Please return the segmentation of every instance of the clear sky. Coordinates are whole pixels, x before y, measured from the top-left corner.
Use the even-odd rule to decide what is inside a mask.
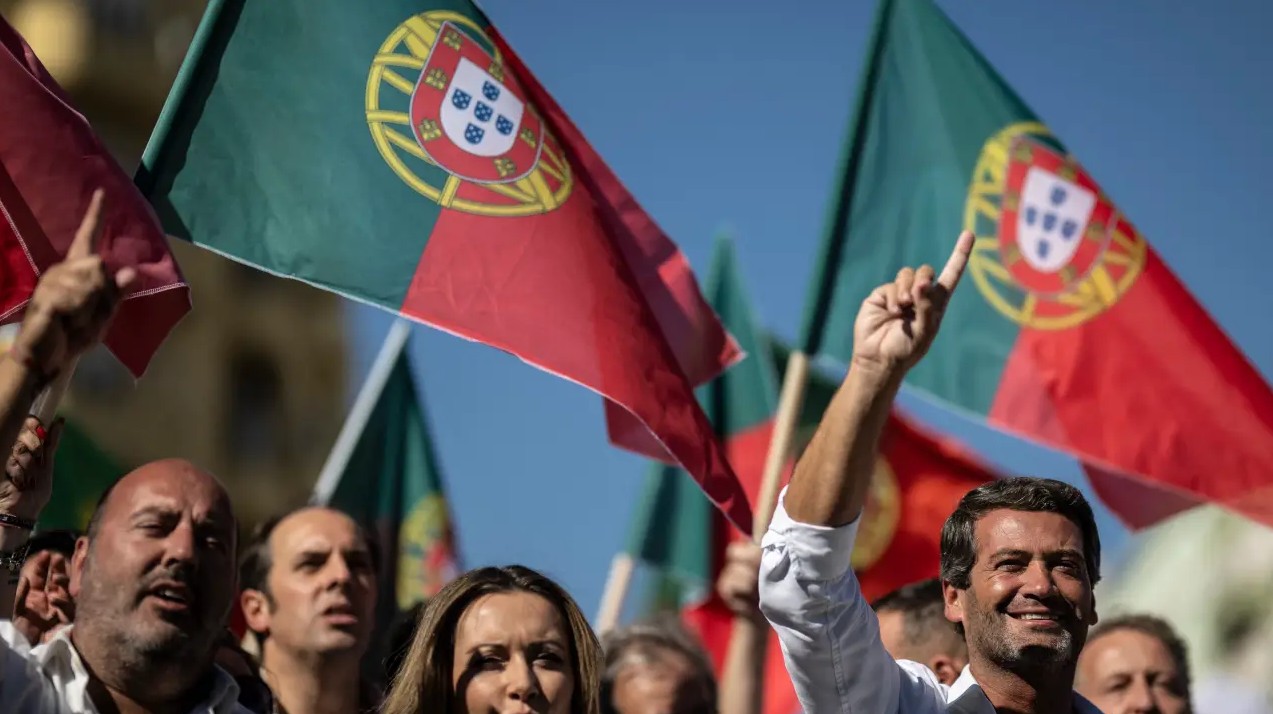
[[[485,0],[486,12],[648,211],[681,247],[702,277],[717,230],[732,229],[754,304],[769,327],[790,340],[796,336],[875,3],[871,0],[809,0],[801,3],[569,0]],[[1273,163],[1273,47],[1266,39],[1273,12],[1268,0],[1193,2],[1075,0],[1063,2],[937,1],[1085,166],[1266,376],[1273,374],[1273,291],[1265,281],[1273,254],[1269,168]],[[418,326],[411,349],[432,422],[466,566],[520,562],[544,570],[565,584],[590,614],[595,612],[610,559],[623,544],[648,462],[607,445],[599,397],[488,348]],[[903,401],[928,423],[959,436],[1005,471],[1082,481],[1081,472],[1070,458],[1020,442],[905,396]],[[357,388],[392,318],[370,309],[351,305],[355,359],[350,391]],[[1101,520],[1111,568],[1134,541],[1105,513]]]

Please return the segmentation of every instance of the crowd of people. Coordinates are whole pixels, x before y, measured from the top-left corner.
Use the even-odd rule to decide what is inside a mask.
[[[32,533],[48,500],[60,423],[44,424],[28,414],[37,395],[81,354],[98,343],[133,278],[130,269],[111,271],[93,250],[102,208],[97,195],[65,260],[44,272],[11,350],[0,364],[0,443],[13,443],[0,491],[0,602],[13,615],[0,623],[0,711],[10,714],[109,712],[472,714],[756,714],[763,647],[750,648],[751,661],[717,678],[702,646],[674,619],[642,623],[598,636],[572,597],[551,579],[525,566],[484,567],[462,574],[414,612],[393,634],[381,678],[368,675],[367,661],[376,619],[378,549],[358,523],[332,509],[306,507],[261,525],[243,545],[229,495],[213,475],[185,460],[147,463],[104,492],[84,533]],[[1101,569],[1100,542],[1091,509],[1080,492],[1061,482],[1032,478],[999,479],[970,491],[943,527],[940,578],[913,584],[867,604],[849,562],[881,431],[902,380],[930,346],[971,251],[973,236],[964,233],[943,270],[905,268],[865,299],[855,327],[855,354],[848,374],[784,491],[762,543],[731,546],[718,589],[738,620],[779,636],[789,675],[806,714],[961,712],[1057,713],[1192,712],[1186,647],[1166,622],[1144,614],[1100,621],[1093,591]],[[251,635],[247,647],[227,631],[227,619],[237,602]]]

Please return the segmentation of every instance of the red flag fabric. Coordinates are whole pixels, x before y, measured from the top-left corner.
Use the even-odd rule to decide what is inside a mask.
[[[137,289],[123,301],[115,322],[104,343],[135,376],[140,377],[168,333],[190,309],[190,294],[152,209],[37,57],[16,30],[0,17],[0,131],[0,280],[0,323],[18,322],[42,271],[64,257],[96,188],[104,189],[107,200],[99,250],[110,267],[134,266],[138,272]]]
[[[703,297],[685,256],[641,207],[494,27],[489,30],[505,61],[556,136],[579,181],[592,197],[592,214],[601,230],[597,234],[623,262],[631,284],[616,291],[616,298],[635,287],[656,324],[625,326],[612,315],[597,316],[611,325],[597,336],[608,346],[624,344],[633,337],[627,330],[657,328],[648,335],[635,334],[645,344],[644,350],[602,357],[606,361],[642,360],[641,377],[632,382],[632,370],[608,369],[605,407],[610,438],[617,445],[668,463],[680,463],[742,532],[750,532],[750,506],[736,489],[737,481],[721,451],[712,428],[689,387],[709,381],[744,355]],[[672,354],[657,348],[664,345]]]

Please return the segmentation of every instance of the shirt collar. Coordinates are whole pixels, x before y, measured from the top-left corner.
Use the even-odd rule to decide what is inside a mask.
[[[948,696],[947,701],[954,702],[970,688],[977,683],[971,671],[970,666],[966,665],[960,676],[951,686]],[[1078,714],[1100,714],[1099,710],[1091,703],[1078,693],[1074,691],[1073,695],[1074,703],[1074,711]]]
[[[55,679],[64,677],[61,687],[65,699],[86,705],[81,708],[87,711],[96,711],[91,706],[87,691],[89,674],[70,637],[73,625],[62,628],[50,641],[33,648],[31,655],[45,673]],[[191,714],[236,714],[243,711],[238,705],[239,686],[229,674],[214,663],[212,667],[213,682],[209,696],[193,708]]]

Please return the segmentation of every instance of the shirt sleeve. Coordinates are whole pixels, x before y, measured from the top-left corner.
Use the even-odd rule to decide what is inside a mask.
[[[0,620],[0,711],[9,714],[19,714],[60,711],[52,685],[42,674],[35,662],[30,659],[32,649],[24,635],[14,627],[10,620]]]
[[[859,521],[834,529],[795,522],[785,511],[785,488],[763,541],[760,580],[761,609],[778,634],[787,667],[805,714],[940,714],[945,708],[945,694],[931,670],[911,662],[902,667],[889,656],[881,641],[877,619],[865,599],[849,562]]]

